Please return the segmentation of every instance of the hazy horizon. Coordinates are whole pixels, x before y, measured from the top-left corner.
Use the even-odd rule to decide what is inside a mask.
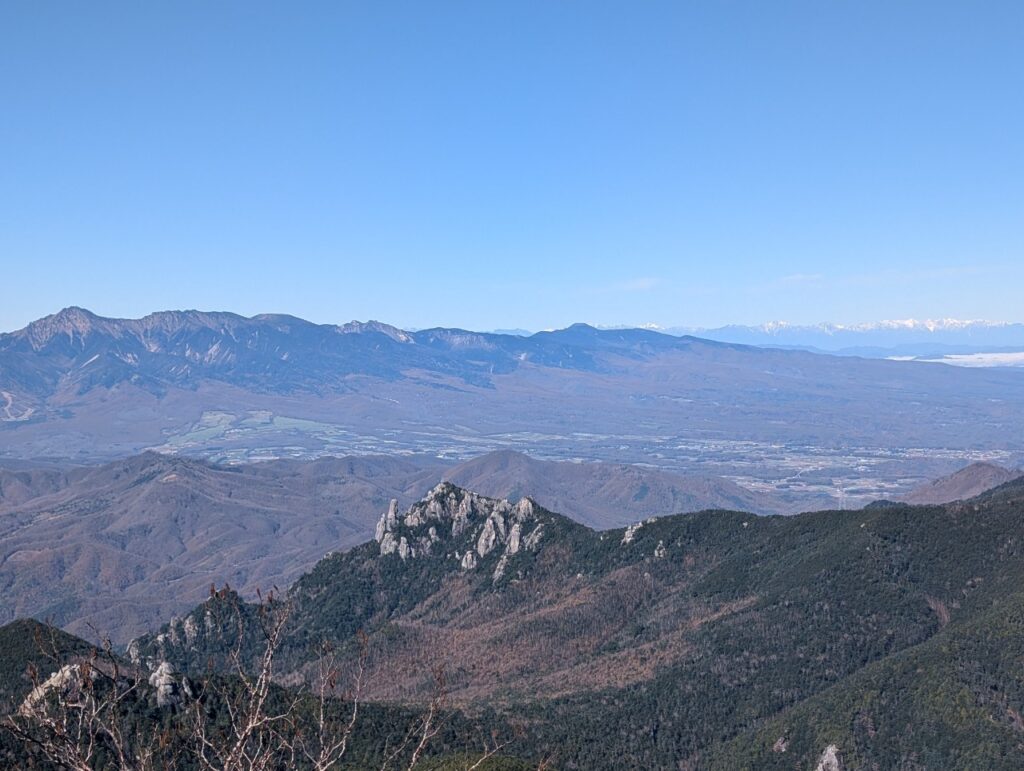
[[[798,323],[783,319],[767,319],[751,324],[728,322],[718,325],[701,324],[691,325],[668,323],[637,322],[604,323],[586,319],[573,320],[562,326],[477,328],[461,325],[450,327],[470,331],[494,334],[531,334],[554,331],[581,324],[604,330],[622,330],[633,329],[672,333],[682,331],[712,331],[734,327],[768,331],[805,328],[855,332],[881,328],[896,330],[934,331],[972,325],[998,327],[1023,325],[1024,321],[986,318],[956,318],[948,315],[931,318],[887,318],[840,321],[825,319],[812,322]],[[160,313],[188,312],[211,313],[227,313],[247,318],[277,315],[290,316],[314,323],[339,326],[348,323],[382,323],[406,331],[413,332],[442,327],[437,324],[422,326],[401,326],[381,317],[351,318],[340,317],[326,320],[310,319],[290,311],[263,311],[252,314],[243,314],[228,308],[162,308],[149,311],[136,316],[121,316],[78,305],[71,305],[44,313],[17,326],[0,330],[0,334],[18,331],[38,320],[59,314],[70,309],[78,308],[103,319],[130,320]]]

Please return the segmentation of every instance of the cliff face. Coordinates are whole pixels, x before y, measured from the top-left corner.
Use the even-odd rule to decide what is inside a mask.
[[[381,558],[395,554],[403,561],[442,552],[464,570],[476,570],[493,552],[499,556],[491,574],[492,582],[501,579],[520,549],[535,550],[543,536],[543,524],[536,515],[534,504],[528,497],[513,505],[509,501],[486,498],[447,483],[441,483],[403,515],[398,514],[395,499],[377,524],[375,538],[379,545]]]

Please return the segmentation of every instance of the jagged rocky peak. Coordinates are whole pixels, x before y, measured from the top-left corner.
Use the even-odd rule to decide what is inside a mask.
[[[373,320],[365,322],[353,321],[336,327],[336,331],[340,334],[356,334],[377,333],[385,335],[398,342],[405,343],[410,343],[414,342],[414,338],[408,333],[398,328],[388,324]]]
[[[493,553],[500,555],[493,573],[494,580],[500,579],[506,569],[509,559],[523,549],[535,550],[542,536],[543,523],[538,516],[538,509],[530,498],[524,498],[514,504],[506,499],[493,499],[478,495],[448,482],[441,482],[420,501],[412,505],[404,514],[400,514],[394,499],[378,523],[375,536],[382,556],[396,555],[402,560],[436,554],[456,559],[463,570],[473,570]]]
[[[66,336],[72,341],[85,338],[102,320],[90,311],[76,306],[72,306],[33,322],[28,325],[24,331],[30,343],[34,349],[39,349],[58,336]]]
[[[209,329],[223,333],[250,323],[246,318],[229,313],[195,311],[162,311],[153,313],[139,319],[110,318],[97,315],[86,309],[72,306],[33,322],[16,335],[24,336],[35,351],[44,348],[56,339],[66,339],[74,345],[82,345],[90,336],[101,335],[116,340],[133,339],[145,343],[152,353],[162,349],[153,337],[167,336],[187,330],[193,332],[202,329]]]

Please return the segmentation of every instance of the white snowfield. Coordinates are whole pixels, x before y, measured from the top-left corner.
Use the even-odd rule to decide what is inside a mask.
[[[906,318],[908,319],[892,319],[848,324],[828,322],[809,324],[796,323],[784,320],[775,320],[750,326],[736,325],[736,327],[766,334],[776,334],[795,331],[810,331],[832,334],[843,332],[867,332],[883,330],[922,331],[932,332],[995,329],[1015,326],[1015,322],[981,319],[958,319],[954,318],[924,319]],[[718,331],[714,327],[663,326],[655,323],[646,323],[638,325],[613,326],[604,328],[640,328],[667,332],[673,334],[693,334],[699,336],[703,333]]]
[[[972,367],[1024,367],[1024,352],[1002,352],[994,353],[951,354],[935,360],[940,362],[957,366]]]
[[[892,361],[925,361],[935,363],[941,363],[964,367],[1006,367],[1017,368],[1024,367],[1024,351],[1018,352],[987,352],[964,354],[948,354],[943,356],[929,357],[907,356],[891,356],[886,358]]]

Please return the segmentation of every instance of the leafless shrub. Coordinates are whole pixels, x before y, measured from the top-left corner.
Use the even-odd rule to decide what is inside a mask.
[[[49,638],[39,635],[36,644],[54,671],[42,677],[37,668],[30,668],[33,689],[16,714],[4,718],[5,727],[38,755],[58,767],[78,771],[113,769],[117,771],[153,771],[176,768],[184,758],[203,771],[275,771],[280,768],[325,771],[338,768],[350,749],[364,704],[364,683],[369,642],[361,631],[357,637],[359,652],[356,661],[343,672],[337,648],[327,643],[321,644],[304,683],[288,690],[275,683],[275,665],[293,608],[270,593],[257,604],[255,616],[261,642],[255,658],[244,655],[245,623],[239,606],[236,610],[238,633],[228,657],[227,672],[212,673],[186,690],[186,698],[159,728],[140,726],[137,709],[151,697],[145,672],[123,662],[107,640],[85,657],[66,663],[52,629]],[[445,676],[441,667],[432,669],[433,695],[395,745],[385,745],[380,771],[410,771],[421,764],[433,739],[443,730],[449,712]],[[466,763],[466,771],[477,771],[509,745],[492,734],[481,753]],[[350,687],[341,691],[343,675]]]

